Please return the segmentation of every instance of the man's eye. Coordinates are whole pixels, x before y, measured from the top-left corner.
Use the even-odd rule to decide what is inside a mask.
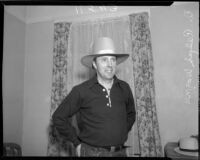
[[[116,58],[114,58],[110,59],[114,62],[116,61]]]
[[[106,58],[102,58],[102,61],[105,62],[108,60]]]

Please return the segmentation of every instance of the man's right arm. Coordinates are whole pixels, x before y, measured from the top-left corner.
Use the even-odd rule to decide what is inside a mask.
[[[59,133],[60,134],[68,140],[72,142],[75,146],[76,147],[80,144],[80,140],[79,140],[74,127],[72,125],[70,120],[69,122],[69,118],[71,117],[79,110],[80,106],[80,95],[77,89],[75,88],[73,88],[71,92],[68,95],[62,102],[55,111],[52,116],[53,124],[54,124],[56,129]]]

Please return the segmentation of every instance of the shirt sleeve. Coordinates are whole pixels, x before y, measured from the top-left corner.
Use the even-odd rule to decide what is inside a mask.
[[[130,87],[129,86],[128,84],[128,90],[127,88],[128,92],[128,96],[126,105],[127,115],[127,122],[128,122],[127,124],[128,132],[130,131],[135,121],[136,117],[135,105],[133,95]]]
[[[70,141],[76,146],[81,143],[77,135],[75,128],[73,127],[69,118],[70,118],[79,110],[80,106],[80,95],[78,90],[74,87],[68,95],[61,103],[55,111],[52,116],[53,123],[55,127],[59,134],[60,134],[68,140]]]

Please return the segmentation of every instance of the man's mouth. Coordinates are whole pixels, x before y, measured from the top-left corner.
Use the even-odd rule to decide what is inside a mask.
[[[108,69],[107,71],[106,69],[106,72],[111,73],[114,71],[112,69]]]

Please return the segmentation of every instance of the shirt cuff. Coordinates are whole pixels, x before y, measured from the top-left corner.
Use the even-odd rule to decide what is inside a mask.
[[[80,143],[81,145],[81,141],[78,139],[77,138],[74,142],[74,146],[77,147]]]

